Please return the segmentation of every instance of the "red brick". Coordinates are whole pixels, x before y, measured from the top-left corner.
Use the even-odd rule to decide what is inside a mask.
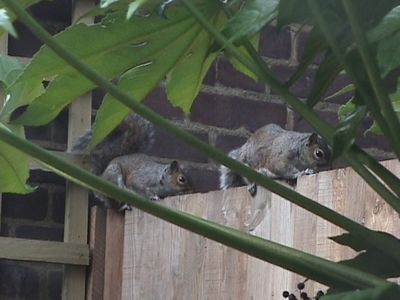
[[[295,131],[304,132],[314,132],[315,130],[308,122],[301,118],[300,114],[295,113],[295,120],[294,129]],[[318,114],[326,121],[332,125],[336,125],[338,124],[338,120],[337,113],[333,112],[319,111]]]
[[[305,72],[305,74],[294,83],[290,89],[291,92],[296,96],[302,98],[306,98],[309,94],[314,83],[314,79],[315,71],[310,69]],[[289,80],[295,71],[295,68],[284,65],[273,65],[271,68],[272,71],[281,82],[282,84]],[[278,94],[273,90],[271,89],[271,94]]]
[[[287,29],[283,29],[279,32],[275,27],[271,26],[267,26],[262,32],[260,39],[260,51],[263,56],[270,58],[285,59],[289,59],[291,55],[291,45],[292,47],[290,31]]]
[[[192,112],[190,118],[193,121],[208,125],[223,127],[231,129],[235,129],[243,127],[253,131],[262,126],[269,123],[275,123],[284,126],[286,122],[286,108],[284,104],[278,104],[261,101],[256,101],[234,96],[229,96],[213,95],[202,93],[197,98],[192,108]]]
[[[38,271],[30,266],[30,264],[24,262],[6,261],[0,261],[0,299],[39,299],[39,280],[40,280]]]
[[[247,138],[242,137],[233,135],[228,135],[222,134],[217,137],[216,142],[216,147],[221,150],[227,153],[228,152],[233,149],[235,149],[239,147],[245,143],[247,139]]]
[[[63,229],[61,228],[44,227],[40,226],[29,226],[23,225],[17,227],[15,233],[15,237],[20,238],[31,239],[46,240],[59,241],[63,241]]]
[[[45,188],[39,187],[32,193],[26,195],[22,195],[6,193],[2,195],[3,199],[2,204],[2,213],[4,217],[15,218],[20,218],[34,220],[42,220],[46,217],[48,205],[48,193]]]
[[[228,60],[222,58],[218,61],[217,70],[217,82],[225,86],[244,89],[245,90],[249,90],[259,92],[265,92],[265,84],[256,81],[233,68],[233,67]]]
[[[213,190],[218,190],[219,188],[219,172],[216,170],[208,170],[200,168],[187,168],[188,175],[190,178],[194,187],[194,192],[200,192],[202,193],[207,192]]]
[[[156,129],[154,139],[155,137],[155,142],[153,148],[146,152],[146,153],[154,156],[175,159],[181,160],[185,160],[197,162],[208,162],[208,159],[206,155],[187,144],[183,142],[171,134],[159,129]],[[191,132],[196,136],[208,144],[208,134],[200,133],[195,133]]]
[[[157,88],[145,99],[144,104],[146,104],[151,109],[165,117],[173,119],[179,119],[179,120],[183,119],[183,113],[181,109],[173,106],[167,98],[164,88],[158,87],[160,88]]]

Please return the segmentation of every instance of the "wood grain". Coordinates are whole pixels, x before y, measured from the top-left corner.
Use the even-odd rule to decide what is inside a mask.
[[[71,182],[67,182],[65,218],[64,237],[64,241],[69,242],[74,242],[87,244],[88,232],[88,190],[77,185]],[[70,151],[78,138],[90,128],[91,116],[91,94],[82,96],[71,104],[69,110],[68,136],[67,147],[68,151]],[[62,296],[62,300],[74,300],[85,299],[86,272],[86,268],[73,266],[65,266]],[[73,23],[77,22],[79,18],[89,11],[94,7],[94,0],[78,0],[74,2],[72,18]],[[93,18],[80,19],[80,22],[93,23]]]
[[[85,266],[89,265],[89,250],[87,245],[85,245],[74,243],[67,243],[51,241],[32,240],[6,237],[0,237],[0,259],[6,259],[28,261],[33,261],[55,263],[76,265]]]
[[[122,299],[267,299],[271,300],[282,299],[282,291],[289,290],[294,291],[298,282],[304,278],[209,240],[134,209],[126,214],[122,285]],[[355,252],[349,248],[333,243],[328,237],[343,233],[340,229],[279,197],[261,188],[254,199],[249,197],[245,187],[202,194],[195,194],[165,199],[162,204],[254,234],[320,256],[337,261],[355,256]],[[373,229],[385,230],[400,238],[400,218],[353,170],[347,168],[334,170],[300,178],[296,188],[301,193]],[[395,160],[382,163],[398,176],[400,175],[400,163]],[[319,284],[308,282],[306,286],[308,292],[322,288]]]

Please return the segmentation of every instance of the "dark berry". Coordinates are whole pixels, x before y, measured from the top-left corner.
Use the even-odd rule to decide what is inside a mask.
[[[299,282],[301,283],[298,283],[297,287],[299,290],[303,290],[305,287],[305,286],[304,282]]]
[[[290,293],[288,291],[284,291],[282,295],[284,298],[288,298]]]
[[[302,299],[306,299],[304,300],[308,299],[308,296],[306,292],[302,292],[300,295],[301,300]]]
[[[290,294],[288,298],[290,300],[297,300],[297,298],[294,294]]]

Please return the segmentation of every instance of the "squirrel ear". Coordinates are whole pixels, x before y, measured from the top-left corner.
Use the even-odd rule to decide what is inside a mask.
[[[318,135],[317,133],[313,133],[309,136],[307,146],[318,144]]]
[[[178,161],[175,160],[171,162],[169,169],[171,173],[173,172],[177,172],[179,169],[179,165]]]

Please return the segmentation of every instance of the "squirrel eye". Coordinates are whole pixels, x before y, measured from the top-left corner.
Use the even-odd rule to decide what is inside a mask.
[[[320,159],[324,157],[324,152],[320,149],[316,149],[314,153],[316,157],[316,158]]]
[[[177,179],[178,183],[182,184],[186,184],[186,178],[183,176],[181,175],[177,177]]]

